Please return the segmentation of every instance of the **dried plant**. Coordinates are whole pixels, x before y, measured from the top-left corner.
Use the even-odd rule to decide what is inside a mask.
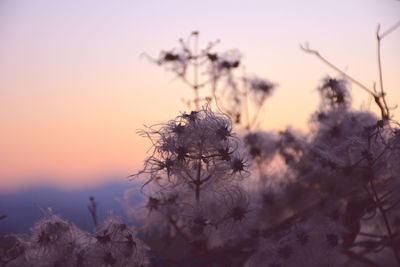
[[[151,141],[152,147],[142,169],[130,177],[143,183],[140,190],[145,200],[140,206],[132,208],[129,204],[129,192],[125,196],[127,211],[136,221],[137,227],[129,227],[113,215],[92,233],[88,233],[50,213],[33,227],[31,235],[14,235],[14,246],[1,255],[1,263],[6,266],[235,266],[270,266],[400,266],[400,129],[399,124],[393,117],[384,92],[380,50],[381,40],[400,26],[400,22],[384,33],[377,31],[378,51],[379,89],[367,87],[331,63],[318,52],[306,46],[301,48],[306,52],[316,56],[339,73],[341,77],[325,77],[318,88],[322,101],[310,118],[310,131],[305,134],[288,127],[278,133],[253,129],[262,105],[277,85],[267,80],[244,74],[238,78],[235,73],[242,65],[242,54],[236,50],[220,53],[214,52],[215,41],[200,51],[198,47],[199,32],[193,32],[186,41],[181,40],[179,48],[160,52],[159,58],[151,60],[173,72],[194,90],[194,99],[187,104],[195,109],[184,113],[165,123],[149,127],[139,132]],[[353,110],[347,86],[353,82],[372,96],[380,112],[379,117],[372,112]],[[253,117],[249,116],[247,101],[252,101],[256,108]],[[207,86],[210,90],[207,98],[201,98],[199,90]],[[96,203],[91,199],[90,211],[95,219]],[[242,127],[241,136],[234,133],[234,124]],[[189,75],[189,69],[194,69],[193,76]]]
[[[184,100],[189,109],[199,110],[202,105],[207,104],[214,104],[214,107],[231,116],[236,124],[248,130],[255,126],[263,105],[268,96],[270,96],[277,84],[271,82],[253,75],[246,74],[242,61],[242,55],[240,51],[234,49],[223,52],[215,52],[214,48],[220,41],[211,42],[203,49],[199,49],[199,31],[193,31],[186,40],[180,39],[180,44],[179,48],[161,51],[158,57],[154,58],[144,54],[149,60],[160,66],[164,66],[166,70],[174,73],[186,85],[194,91],[194,96],[193,100]],[[254,114],[250,115],[248,103],[250,100],[253,105]],[[205,90],[208,92],[203,92],[204,97],[200,97],[200,90]],[[236,73],[242,69],[242,74]]]

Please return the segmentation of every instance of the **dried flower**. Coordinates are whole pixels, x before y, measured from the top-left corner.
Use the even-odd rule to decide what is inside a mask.
[[[226,115],[214,113],[209,108],[203,108],[202,110],[185,113],[175,119],[157,128],[152,128],[142,134],[151,138],[154,145],[152,154],[146,161],[145,168],[137,175],[146,173],[150,175],[150,179],[146,184],[156,180],[158,184],[162,184],[162,190],[168,189],[172,189],[177,186],[185,186],[198,196],[203,187],[215,188],[216,184],[220,181],[228,182],[247,174],[246,170],[247,166],[245,158],[236,152],[239,146],[239,141],[232,132],[232,125],[230,120]],[[158,179],[155,177],[163,177],[166,173],[167,179]]]
[[[273,90],[277,85],[265,79],[260,78],[255,76],[250,76],[245,78],[246,83],[249,88],[249,93],[252,98],[253,101],[258,105],[262,105],[262,104],[268,96],[270,96]]]

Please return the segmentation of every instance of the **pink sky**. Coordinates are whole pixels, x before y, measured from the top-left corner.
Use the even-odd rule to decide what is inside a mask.
[[[288,124],[305,130],[309,116],[317,107],[318,95],[315,89],[325,74],[336,74],[316,59],[300,51],[299,44],[307,41],[338,66],[370,87],[377,78],[375,29],[379,22],[384,30],[400,20],[400,1],[390,0],[278,1],[104,1],[3,0],[0,4],[0,152],[0,192],[47,184],[63,188],[77,188],[110,181],[121,181],[140,167],[150,143],[136,134],[136,129],[173,118],[185,109],[180,97],[191,97],[191,92],[171,75],[140,57],[142,51],[157,57],[159,50],[175,47],[179,38],[187,36],[192,30],[199,30],[203,46],[210,40],[222,39],[216,50],[236,48],[243,52],[247,70],[278,83],[279,87],[268,102],[260,119],[260,127],[267,129],[282,129]],[[400,29],[387,37],[382,43],[382,55],[385,86],[390,104],[400,104]],[[371,98],[356,86],[352,86],[354,106],[367,108]],[[395,118],[400,119],[399,109],[394,112]]]

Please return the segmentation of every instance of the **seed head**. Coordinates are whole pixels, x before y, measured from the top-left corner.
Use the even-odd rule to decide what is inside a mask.
[[[240,172],[244,171],[245,167],[245,164],[244,159],[240,158],[233,158],[231,162],[231,168],[233,172],[233,173]]]

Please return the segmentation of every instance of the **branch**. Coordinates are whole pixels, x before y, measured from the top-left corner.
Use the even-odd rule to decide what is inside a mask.
[[[363,89],[363,90],[367,92],[373,96],[376,103],[381,111],[381,116],[383,120],[389,119],[389,109],[385,99],[385,94],[383,90],[381,67],[380,70],[381,92],[378,94],[373,90],[370,89],[366,86],[349,75],[344,72],[344,71],[340,69],[325,58],[316,50],[310,49],[307,43],[305,46],[300,45],[300,48],[306,53],[315,55],[317,57],[326,64],[333,69],[341,74],[346,78]],[[380,44],[378,41],[378,52],[379,66],[380,64]],[[381,102],[382,99],[383,105]],[[378,39],[379,41],[379,36]]]
[[[380,38],[381,40],[389,34],[395,30],[400,27],[400,21],[399,21],[396,23],[391,27],[380,35]]]
[[[377,42],[377,48],[378,64],[380,87],[380,93],[378,94],[376,93],[375,88],[372,90],[347,74],[329,61],[325,58],[316,50],[310,49],[306,42],[305,46],[300,45],[300,47],[304,52],[309,54],[313,54],[330,67],[335,70],[354,83],[373,96],[376,103],[381,111],[381,115],[383,120],[390,118],[390,109],[386,101],[385,96],[386,95],[383,88],[383,80],[381,58],[381,53],[380,48],[382,39],[400,27],[400,20],[397,23],[381,34],[380,33],[380,26],[379,24],[376,32]]]
[[[300,45],[300,48],[306,53],[315,55],[317,57],[326,64],[330,67],[335,70],[354,83],[370,94],[375,97],[380,97],[380,95],[377,95],[373,90],[369,89],[369,88],[353,78],[340,69],[330,62],[325,58],[316,50],[310,49],[307,43],[305,46]]]
[[[390,225],[385,211],[383,207],[379,204],[380,200],[380,199],[375,189],[375,187],[372,179],[368,182],[370,182],[370,187],[377,203],[378,203],[378,208],[381,214],[384,221],[385,226],[391,243],[391,245],[393,252],[398,264],[400,265],[400,257],[399,253]]]
[[[380,25],[378,24],[376,35],[377,41],[377,49],[378,69],[379,73],[380,89],[381,98],[384,106],[384,110],[380,105],[382,112],[385,111],[386,118],[390,118],[390,110],[387,103],[385,98],[385,94],[383,86],[383,76],[382,72],[381,55],[381,40],[386,36],[395,30],[400,26],[400,21],[394,25],[386,31],[381,34],[380,33]],[[378,103],[376,99],[374,100]]]

